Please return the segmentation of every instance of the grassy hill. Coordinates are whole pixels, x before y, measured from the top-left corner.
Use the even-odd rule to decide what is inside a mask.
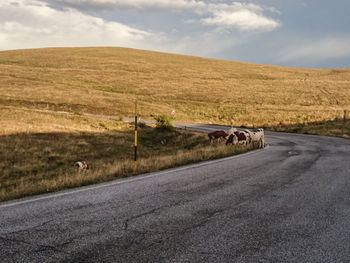
[[[7,51],[0,52],[0,106],[31,109],[46,109],[50,110],[123,116],[133,116],[135,98],[138,100],[140,112],[143,117],[148,117],[152,114],[169,114],[172,109],[176,109],[176,119],[181,120],[230,124],[241,126],[268,126],[298,124],[329,120],[343,117],[343,109],[350,109],[350,69],[324,70],[291,68],[234,62],[122,48],[51,48],[42,49]]]
[[[137,170],[133,170],[133,126],[120,121],[89,118],[81,113],[132,117],[134,113],[134,103],[137,99],[141,116],[145,118],[155,114],[170,114],[172,108],[176,110],[175,120],[232,124],[238,126],[265,126],[276,130],[334,135],[350,134],[350,122],[342,123],[343,109],[350,109],[350,69],[338,70],[322,70],[287,68],[209,59],[121,48],[57,48],[51,49],[21,50],[0,52],[0,201],[94,183],[184,164],[236,154],[250,149],[229,147],[222,144],[210,145],[206,134],[183,131],[164,133],[148,127],[141,128],[139,135],[139,159]],[[78,173],[74,170],[73,163],[85,159],[91,167],[88,173]]]

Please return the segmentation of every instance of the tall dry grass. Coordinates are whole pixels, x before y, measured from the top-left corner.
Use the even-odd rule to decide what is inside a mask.
[[[0,109],[1,124],[0,129],[0,201],[36,194],[44,193],[106,181],[141,173],[149,172],[185,164],[212,159],[239,153],[248,149],[233,147],[225,147],[225,145],[210,145],[206,134],[184,131],[163,131],[145,126],[139,132],[139,158],[137,167],[134,171],[133,154],[133,125],[119,121],[90,118],[79,115],[71,115],[40,112],[29,110],[20,110],[6,107]],[[74,167],[74,162],[86,160],[91,168],[85,172],[77,172]]]

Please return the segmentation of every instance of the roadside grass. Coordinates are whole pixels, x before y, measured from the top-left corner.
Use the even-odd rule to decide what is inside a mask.
[[[210,145],[206,134],[181,130],[168,131],[157,129],[144,125],[139,130],[139,157],[136,170],[134,170],[133,155],[133,125],[119,121],[90,118],[78,115],[66,115],[5,108],[0,109],[1,124],[0,132],[0,201],[49,192],[107,181],[142,173],[150,172],[181,165],[233,155],[249,150],[249,148],[226,146],[222,143]],[[74,162],[86,160],[91,168],[87,172],[77,172],[74,168]]]
[[[339,118],[332,120],[315,122],[295,124],[291,125],[287,125],[282,123],[276,126],[266,128],[272,131],[297,133],[310,134],[328,136],[335,136],[350,139],[350,120],[348,119],[344,120]]]
[[[153,115],[169,114],[175,108],[177,121],[206,122],[238,126],[278,126],[282,121],[284,125],[293,125],[332,120],[342,117],[344,108],[350,111],[350,69],[308,69],[280,67],[194,57],[123,48],[50,48],[42,49],[7,51],[0,52],[0,105],[36,109],[132,117],[134,109],[133,104],[138,99],[140,115],[146,119]]]

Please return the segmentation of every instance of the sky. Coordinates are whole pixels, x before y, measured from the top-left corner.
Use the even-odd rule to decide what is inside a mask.
[[[26,49],[31,48],[58,47],[111,46],[133,48],[196,56],[262,64],[309,68],[350,68],[350,0],[255,0],[239,1],[217,0],[0,0],[0,50]]]

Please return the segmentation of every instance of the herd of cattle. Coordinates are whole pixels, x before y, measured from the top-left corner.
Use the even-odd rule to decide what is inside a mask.
[[[239,144],[242,145],[248,145],[250,144],[257,145],[258,148],[264,148],[265,144],[264,143],[264,131],[262,128],[252,131],[246,129],[242,131],[240,131],[235,128],[231,128],[226,132],[222,130],[221,130],[208,133],[208,136],[211,143],[215,140],[221,141],[219,140],[224,139],[226,140],[226,145],[232,144],[233,145]]]

